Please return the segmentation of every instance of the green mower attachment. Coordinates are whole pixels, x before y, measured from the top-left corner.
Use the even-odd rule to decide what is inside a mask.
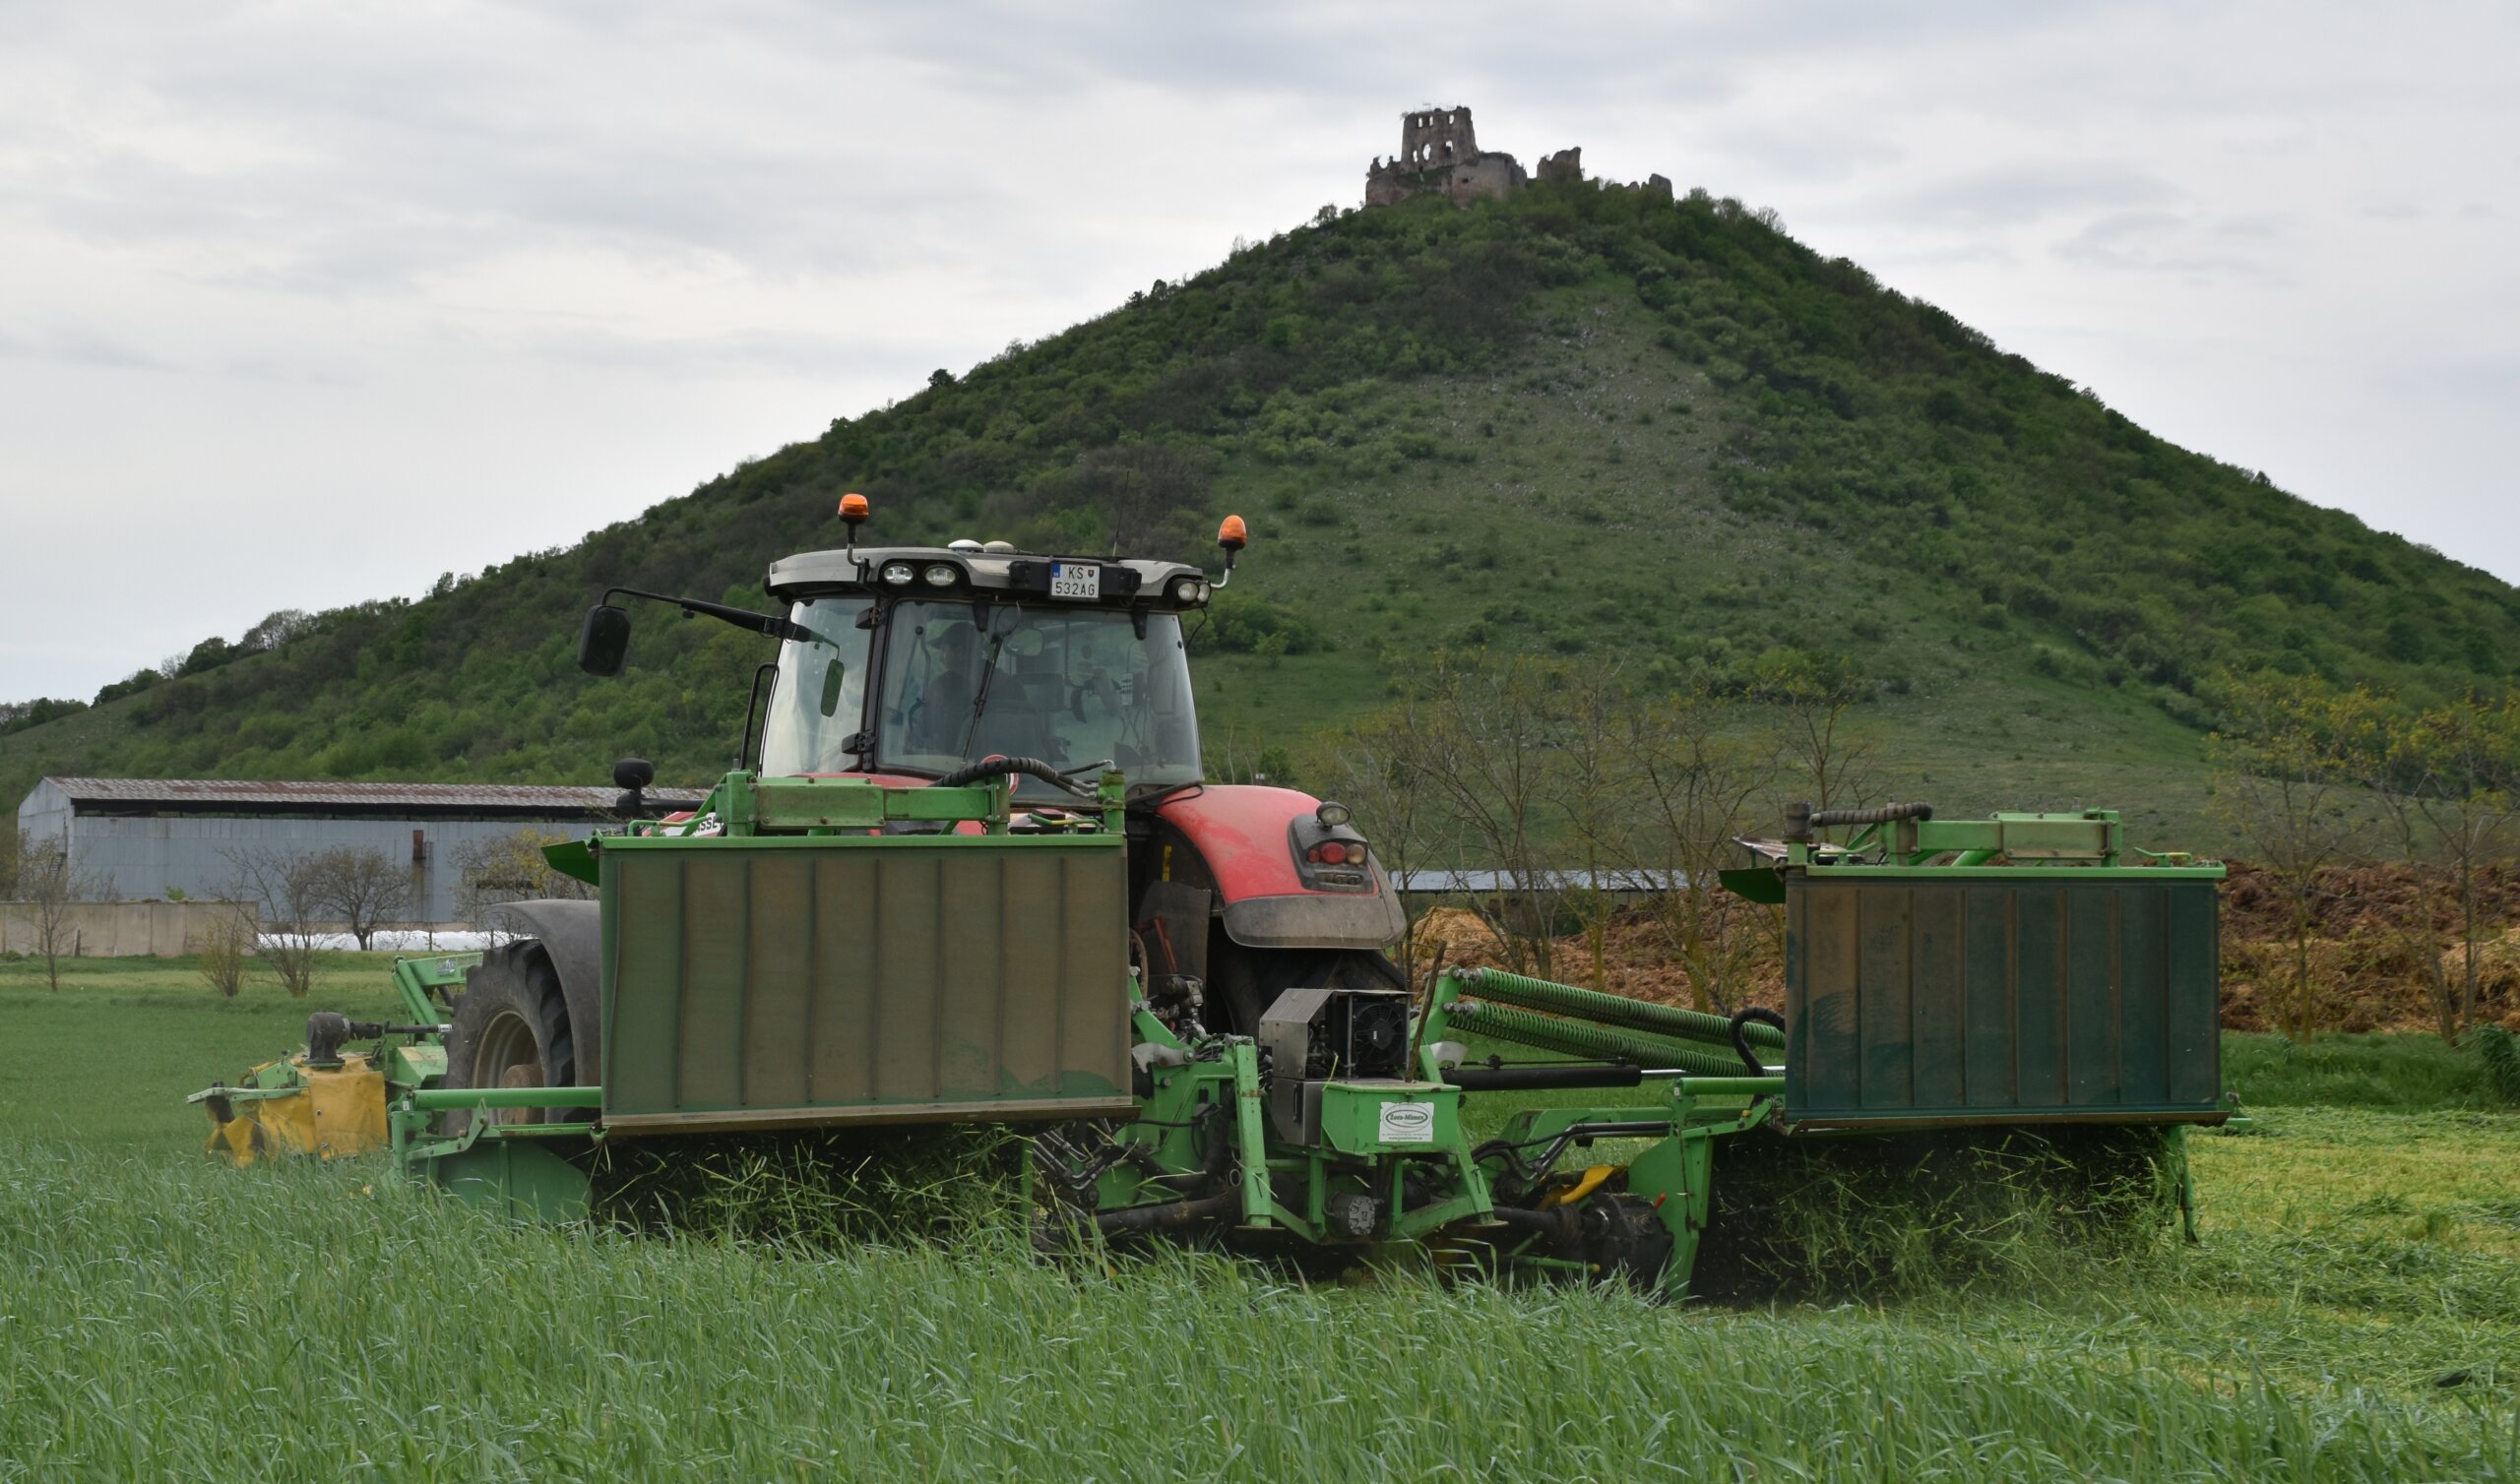
[[[373,1056],[395,1167],[526,1219],[578,1219],[594,1212],[590,1172],[605,1144],[905,1125],[1014,1124],[1029,1130],[1024,1166],[1038,1241],[1050,1248],[1180,1241],[1293,1259],[1315,1270],[1405,1248],[1464,1273],[1577,1276],[1685,1295],[1711,1222],[1718,1141],[1824,1141],[1898,1130],[2222,1122],[2216,1012],[2219,864],[2123,853],[2117,816],[2100,811],[1938,823],[1925,806],[1790,814],[1785,839],[1744,841],[1759,864],[1725,879],[1744,896],[1784,908],[1786,1007],[1715,1016],[1482,967],[1441,970],[1416,995],[1396,984],[1300,983],[1279,990],[1247,1030],[1209,1031],[1195,991],[1150,996],[1142,951],[1125,928],[1126,782],[1112,771],[1084,802],[1016,825],[1004,776],[927,787],[729,773],[692,818],[635,825],[554,853],[600,886],[586,954],[599,968],[599,1015],[571,1062],[448,1060],[449,1021],[479,1026],[489,993],[521,1019],[560,1013],[556,988],[534,999],[529,958],[490,974],[482,955],[402,961],[396,975],[416,1023],[383,1029]],[[254,1088],[223,1089],[233,1119],[313,1077],[260,1069]]]

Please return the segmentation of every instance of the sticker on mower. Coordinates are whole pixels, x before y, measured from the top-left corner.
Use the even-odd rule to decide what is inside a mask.
[[[1101,595],[1101,567],[1096,564],[1053,562],[1051,570],[1050,596],[1057,599],[1099,599]]]
[[[1434,1140],[1434,1109],[1429,1103],[1385,1103],[1379,1109],[1378,1142],[1385,1144],[1429,1144]]]

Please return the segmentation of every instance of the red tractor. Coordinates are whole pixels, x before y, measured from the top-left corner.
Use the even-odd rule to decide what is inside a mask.
[[[615,594],[655,599],[756,631],[779,645],[756,678],[742,763],[764,778],[855,776],[898,786],[1015,774],[1016,833],[1066,829],[1065,810],[1107,769],[1125,773],[1129,949],[1151,1009],[1167,1022],[1247,1036],[1286,988],[1405,988],[1385,951],[1407,928],[1394,886],[1343,807],[1290,788],[1206,780],[1184,631],[1228,582],[1247,531],[1237,516],[1219,530],[1225,571],[1216,578],[1183,563],[1025,553],[1004,542],[957,541],[946,547],[857,547],[853,537],[867,505],[852,494],[841,506],[853,538],[842,549],[802,553],[773,562],[765,585],[781,610],[760,613],[696,599],[616,588],[589,615],[579,657],[593,674],[620,672],[631,628]],[[581,1085],[599,1082],[599,931],[594,902],[539,901],[510,908],[533,935],[492,954],[472,974],[447,1046],[450,1086]],[[633,811],[653,770],[626,762],[616,773]]]

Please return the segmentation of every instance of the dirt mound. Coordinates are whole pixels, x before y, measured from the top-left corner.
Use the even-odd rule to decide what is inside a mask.
[[[1416,957],[1419,963],[1431,962],[1440,949],[1443,962],[1450,967],[1496,966],[1505,962],[1505,947],[1492,928],[1477,913],[1462,907],[1437,907],[1428,911],[1412,930]]]
[[[1599,963],[1594,933],[1581,931],[1539,942],[1508,945],[1480,913],[1460,907],[1435,907],[1412,930],[1416,963],[1422,973],[1440,947],[1445,967],[1498,967],[1654,1002],[1694,1007],[1722,1004],[1779,1006],[1783,1001],[1782,962],[1772,944],[1750,960],[1731,992],[1698,997],[1668,926],[1646,907],[1621,906],[1599,929]],[[1763,918],[1764,909],[1742,902],[1728,908],[1727,931],[1773,937],[1773,925]]]
[[[2333,868],[2317,875],[2310,903],[2309,991],[2317,1024],[2347,1031],[2438,1029],[2428,985],[2435,953],[2454,983],[2462,976],[2456,895],[2425,868],[2397,863]],[[1584,931],[1509,946],[1478,912],[1459,907],[1435,907],[1416,927],[1416,958],[1421,972],[1440,945],[1447,966],[1496,966],[1667,1004],[1699,1005],[1671,924],[1648,907],[1630,904],[1614,911],[1595,935]],[[2236,1031],[2281,1029],[2293,1001],[2297,962],[2291,932],[2292,902],[2280,878],[2260,868],[2235,862],[2223,892],[2224,1025]],[[2479,990],[2482,1015],[2520,1032],[2520,870],[2505,865],[2487,874],[2479,897],[2489,928],[2480,950]],[[1773,910],[1728,898],[1723,929],[1759,945],[1730,995],[1709,994],[1703,1003],[1782,1005],[1781,938]],[[2438,937],[2428,944],[2420,931],[2427,909]]]
[[[2320,1027],[2348,1030],[2436,1030],[2439,1026],[2428,986],[2435,959],[2454,984],[2464,975],[2457,893],[2440,872],[2409,862],[2340,866],[2315,873],[2309,897],[2308,993]],[[2223,893],[2225,1026],[2232,1029],[2279,1029],[2295,994],[2299,963],[2293,940],[2293,899],[2280,877],[2259,867],[2235,861]],[[2480,952],[2480,1008],[2483,1018],[2520,1025],[2520,871],[2505,863],[2487,870],[2479,882],[2478,902],[2488,935]],[[2427,915],[2434,937],[2424,935]]]

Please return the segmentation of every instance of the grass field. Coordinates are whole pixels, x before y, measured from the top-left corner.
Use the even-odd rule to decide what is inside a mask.
[[[2226,1062],[2257,1127],[2193,1141],[2206,1241],[2110,1260],[2065,1260],[2043,1280],[1942,1290],[1891,1304],[1659,1306],[1617,1292],[1444,1286],[1408,1274],[1309,1288],[1245,1264],[1186,1255],[1102,1273],[1040,1266],[1006,1239],[957,1249],[837,1249],[513,1227],[398,1185],[374,1162],[225,1172],[198,1155],[202,1122],[180,1095],[293,1044],[308,1008],[386,1011],[379,961],[342,956],[310,1002],[260,984],[222,1004],[178,964],[81,962],[56,996],[29,963],[0,965],[0,1479],[1250,1478],[2488,1479],[2520,1477],[2520,1115],[2489,1110],[2462,1056],[2417,1038],[2342,1038],[2306,1054],[2234,1037]]]

